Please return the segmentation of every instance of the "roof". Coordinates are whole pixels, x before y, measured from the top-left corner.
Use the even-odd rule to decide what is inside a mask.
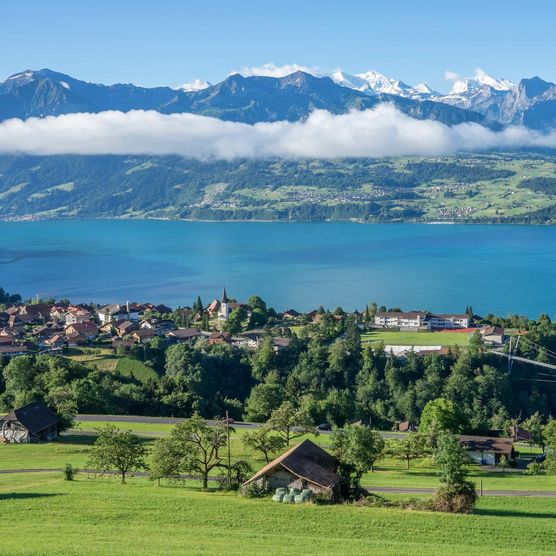
[[[257,473],[243,484],[246,484],[255,481],[267,474],[277,466],[281,466],[294,475],[298,477],[325,488],[332,488],[338,484],[341,479],[335,472],[337,465],[336,459],[327,452],[311,441],[306,439],[289,450],[265,466]]]
[[[532,436],[530,431],[520,426],[516,425],[512,425],[510,428],[510,431],[515,442],[516,441],[521,441],[532,442]]]
[[[201,335],[201,333],[198,329],[194,328],[179,328],[168,333],[168,335],[176,338],[185,339],[190,338],[197,337]]]
[[[501,335],[503,336],[505,332],[505,329],[501,327],[497,326],[488,326],[483,328],[479,331],[484,335]]]
[[[55,413],[50,410],[43,402],[32,402],[22,407],[11,411],[6,416],[2,417],[1,421],[17,421],[23,425],[31,434],[36,434],[58,423],[59,420]]]
[[[460,314],[444,313],[446,314],[439,313],[436,313],[432,314],[428,314],[429,318],[433,318],[452,319],[469,319],[469,316],[465,314]]]
[[[424,318],[428,315],[423,312],[397,312],[388,311],[384,312],[377,312],[376,315],[378,317],[387,317],[408,318],[414,319],[417,318]]]
[[[460,435],[459,437],[460,441],[466,449],[471,451],[492,452],[502,454],[511,454],[513,447],[513,439],[509,438],[488,437],[465,435]]]
[[[223,290],[222,299],[221,298],[222,303],[228,303],[229,301],[227,295],[225,287]]]

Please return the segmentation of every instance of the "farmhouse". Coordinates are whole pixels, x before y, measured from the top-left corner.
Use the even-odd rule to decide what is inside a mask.
[[[505,329],[501,327],[497,326],[487,326],[480,330],[483,340],[486,345],[500,345],[504,343],[505,337]]]
[[[25,443],[41,441],[51,441],[58,437],[58,426],[59,420],[55,413],[50,410],[46,405],[41,402],[32,402],[22,407],[13,410],[0,419],[0,439],[5,442],[20,443]]]
[[[337,462],[335,458],[310,440],[304,440],[268,464],[242,485],[245,487],[251,483],[255,483],[261,486],[266,484],[273,489],[282,487],[306,489],[310,489],[315,493],[322,493],[337,498],[341,478],[336,474]]]
[[[166,336],[169,340],[177,342],[188,342],[192,343],[202,336],[201,331],[195,328],[178,328],[167,333]]]
[[[460,435],[460,441],[467,451],[468,456],[473,462],[484,465],[495,465],[499,463],[502,456],[504,455],[509,462],[513,457],[513,438],[508,438],[488,437],[465,435]]]

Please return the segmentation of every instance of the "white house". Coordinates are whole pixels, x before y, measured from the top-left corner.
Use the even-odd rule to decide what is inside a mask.
[[[448,329],[469,328],[469,317],[464,314],[429,314],[427,320],[430,324],[430,329]]]
[[[387,328],[418,329],[425,325],[427,314],[423,312],[377,312],[375,316],[375,325],[381,326]]]
[[[482,465],[495,465],[499,463],[502,456],[505,456],[507,461],[513,458],[513,438],[486,437],[466,435],[460,435],[459,440],[466,450],[468,457],[475,463]]]

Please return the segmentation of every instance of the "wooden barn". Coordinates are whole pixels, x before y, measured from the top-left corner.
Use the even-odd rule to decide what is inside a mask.
[[[305,489],[309,489],[316,494],[326,494],[333,498],[337,498],[341,479],[336,473],[338,463],[335,458],[310,440],[304,440],[268,464],[242,485],[245,487],[251,483],[256,483],[260,486],[266,485],[272,489],[283,487]]]
[[[56,439],[58,435],[58,426],[59,420],[55,413],[50,410],[43,402],[32,402],[22,407],[13,410],[0,419],[0,440],[4,442],[17,443],[24,443],[44,441],[50,441]]]

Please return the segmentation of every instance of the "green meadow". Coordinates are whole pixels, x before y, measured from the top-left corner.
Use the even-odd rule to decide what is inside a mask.
[[[461,555],[483,554],[487,546],[492,555],[552,554],[556,552],[556,499],[537,496],[481,497],[473,515],[456,515],[394,509],[359,507],[351,504],[290,506],[274,503],[267,499],[246,499],[237,494],[217,490],[213,483],[208,491],[201,491],[199,481],[187,481],[180,485],[163,481],[161,486],[141,476],[131,477],[124,486],[112,475],[98,476],[81,472],[73,482],[64,481],[60,471],[0,475],[0,511],[16,527],[0,537],[0,554],[18,555],[127,554],[302,554]],[[61,469],[67,462],[84,469],[96,429],[105,422],[80,422],[76,431],[54,443],[0,446],[0,469]],[[437,471],[428,459],[412,461],[409,471],[400,460],[384,459],[361,481],[368,487],[438,487]],[[556,477],[528,476],[521,473],[491,473],[470,466],[470,478],[478,483],[482,480],[484,489],[541,490],[556,490]],[[119,422],[116,427],[134,430],[148,445],[171,430],[172,425]],[[247,459],[256,469],[265,464],[258,454],[245,449],[241,440],[247,430],[237,427],[231,438],[232,459]],[[311,438],[326,448],[331,436],[322,434]],[[389,498],[409,497],[405,495],[384,494]]]
[[[556,505],[553,499],[484,497],[479,501],[475,515],[456,515],[392,509],[357,507],[352,505],[324,506],[311,505],[295,506],[273,503],[267,499],[245,499],[236,494],[212,490],[204,493],[194,486],[160,486],[143,478],[131,478],[125,486],[113,479],[79,475],[74,482],[64,482],[58,472],[40,474],[0,476],[0,507],[7,523],[13,524],[0,538],[0,553],[13,555],[132,554],[238,554],[327,554],[434,555],[470,555],[488,553],[492,555],[548,555],[556,552]]]

